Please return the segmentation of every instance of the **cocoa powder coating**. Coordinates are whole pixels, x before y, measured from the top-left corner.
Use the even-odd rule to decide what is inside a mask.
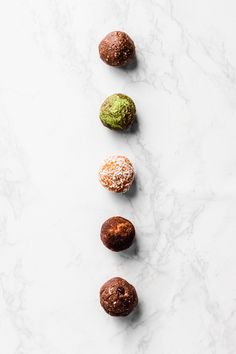
[[[134,239],[135,235],[135,229],[133,224],[128,220],[122,217],[118,216],[114,216],[105,221],[102,226],[100,236],[103,243],[107,248],[111,250],[116,252],[124,250],[130,247]]]

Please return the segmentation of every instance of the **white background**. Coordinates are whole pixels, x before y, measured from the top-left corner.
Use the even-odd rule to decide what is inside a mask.
[[[100,0],[1,0],[0,9],[0,354],[7,354],[157,354],[235,354],[236,348],[236,45],[236,6],[234,0]],[[98,292],[103,282],[114,276],[122,276],[136,286],[140,301],[139,309],[128,318],[111,318],[99,306]],[[98,118],[100,104],[109,95],[118,92],[129,94],[137,105],[138,122],[129,133],[123,134],[111,131],[102,126]],[[123,154],[131,158],[137,173],[136,185],[127,195],[112,194],[99,185],[97,171],[102,161],[111,154]],[[104,35],[113,30],[124,30],[134,39],[137,49],[137,64],[125,69],[109,68],[99,59],[97,45]],[[114,215],[121,215],[134,222],[137,232],[137,243],[127,252],[116,255],[105,248],[98,237],[103,220]]]

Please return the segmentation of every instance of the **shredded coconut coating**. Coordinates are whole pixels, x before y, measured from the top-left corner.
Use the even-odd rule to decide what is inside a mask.
[[[127,157],[123,156],[112,156],[107,159],[101,167],[99,171],[99,179],[102,185],[109,190],[118,193],[124,193],[128,191],[133,182],[135,174],[134,169],[130,161]]]

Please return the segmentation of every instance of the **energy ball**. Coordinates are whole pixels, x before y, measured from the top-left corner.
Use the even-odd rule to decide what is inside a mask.
[[[99,51],[100,57],[107,65],[118,67],[126,65],[131,58],[134,57],[135,51],[135,46],[133,40],[125,32],[117,31],[113,31],[106,35],[99,45]]]
[[[104,126],[114,130],[123,130],[128,128],[132,124],[135,119],[136,108],[134,103],[132,99],[126,95],[118,93],[119,94],[114,94],[106,98],[102,105],[100,109],[100,119]]]
[[[135,174],[134,169],[130,161],[127,157],[123,156],[112,156],[105,160],[99,171],[99,179],[102,185],[110,191],[118,193],[124,193],[128,191],[133,182]]]
[[[135,288],[125,280],[119,277],[115,277],[106,282],[100,289],[100,301],[101,305],[108,314],[112,316],[125,316],[129,315],[138,304],[138,297]]]
[[[130,247],[134,239],[135,235],[135,229],[132,223],[128,220],[124,218],[119,216],[115,216],[110,218],[103,223],[101,230],[100,236],[103,243],[107,248],[111,250],[116,252],[124,250]]]

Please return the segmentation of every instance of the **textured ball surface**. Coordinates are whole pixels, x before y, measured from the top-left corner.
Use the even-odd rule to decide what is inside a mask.
[[[99,179],[102,185],[109,190],[118,193],[123,193],[128,191],[133,182],[135,174],[134,169],[130,161],[127,157],[123,156],[112,156],[107,159],[101,167],[99,171]]]
[[[101,305],[108,314],[112,316],[125,316],[129,315],[138,304],[138,297],[135,288],[125,280],[119,277],[115,277],[106,282],[100,289],[100,301]]]
[[[135,235],[135,229],[132,223],[128,220],[124,218],[119,216],[115,216],[110,218],[104,222],[101,228],[101,234],[100,232],[101,239],[104,245],[111,250],[116,252],[124,250],[130,247],[134,239]]]
[[[135,47],[134,43],[130,37],[125,32],[117,31],[113,31],[106,35],[104,39],[100,42],[99,47],[99,51],[100,57],[105,63],[109,65],[118,67],[126,65],[130,59],[134,56],[135,52]]]
[[[126,95],[118,93],[119,94],[114,94],[106,98],[102,105],[100,109],[100,119],[103,125],[111,129],[118,130],[123,130],[128,128],[133,122],[135,118],[136,108],[134,103],[132,99]]]

